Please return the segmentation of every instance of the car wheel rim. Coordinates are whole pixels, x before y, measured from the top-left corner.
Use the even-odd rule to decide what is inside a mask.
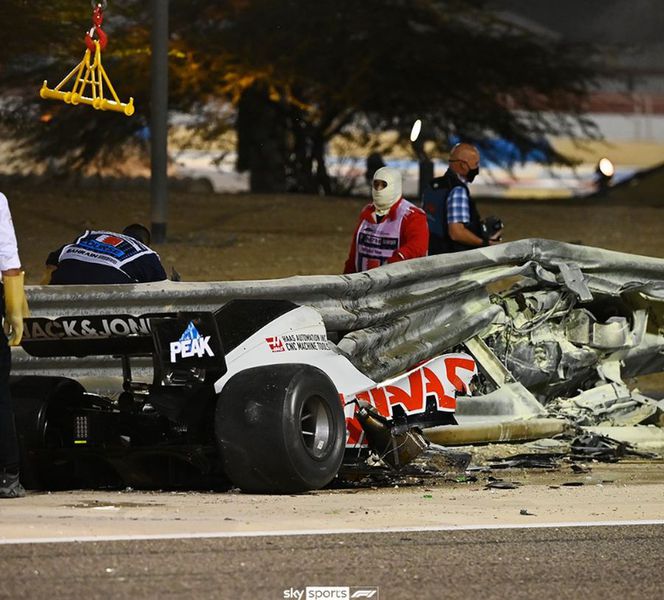
[[[332,421],[330,411],[322,398],[318,396],[311,396],[303,403],[300,415],[300,432],[303,445],[309,454],[316,459],[322,459],[326,454],[331,443],[332,431]]]

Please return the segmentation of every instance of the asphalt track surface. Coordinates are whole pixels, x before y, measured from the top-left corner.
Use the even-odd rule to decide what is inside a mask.
[[[464,530],[349,534],[271,536],[27,544],[0,545],[1,598],[85,598],[137,598],[307,599],[307,586],[349,586],[351,593],[362,590],[375,600],[399,598],[463,599],[602,598],[662,598],[661,566],[664,562],[664,524],[637,525],[468,529]],[[318,600],[336,597],[319,595]]]

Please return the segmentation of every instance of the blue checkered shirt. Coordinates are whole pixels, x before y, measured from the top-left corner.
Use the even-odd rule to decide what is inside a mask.
[[[466,189],[460,185],[451,190],[447,199],[447,223],[470,223],[470,206],[469,197]]]

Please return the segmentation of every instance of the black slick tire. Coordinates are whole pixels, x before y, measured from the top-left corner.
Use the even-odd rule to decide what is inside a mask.
[[[266,493],[296,493],[322,488],[336,476],[343,458],[346,437],[345,418],[337,390],[328,376],[316,367],[300,364],[283,364],[255,367],[238,373],[227,382],[218,398],[215,420],[215,430],[225,473],[233,483],[245,492]]]

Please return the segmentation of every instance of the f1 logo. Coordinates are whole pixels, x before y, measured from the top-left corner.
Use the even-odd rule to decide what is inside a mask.
[[[378,600],[378,587],[369,587],[365,588],[351,588],[356,590],[351,594],[351,599],[356,599],[365,598],[374,600]]]

